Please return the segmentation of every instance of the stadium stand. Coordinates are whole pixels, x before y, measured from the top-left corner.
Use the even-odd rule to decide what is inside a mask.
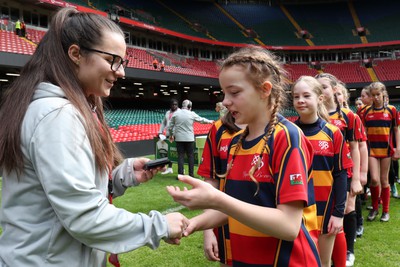
[[[143,69],[150,70],[154,70],[154,68],[152,64],[153,58],[152,56],[143,49],[132,47],[127,47],[127,54],[129,58],[128,66],[127,67]]]
[[[376,1],[368,1],[353,1],[355,8],[358,12],[358,15],[362,25],[366,28],[367,32],[367,37],[369,42],[380,42],[396,40],[400,40],[400,25],[399,21],[400,13],[400,1],[384,0],[379,1],[378,5]]]
[[[27,28],[26,34],[26,38],[36,44],[39,44],[40,40],[42,39],[46,32],[46,31],[34,29],[32,28]]]
[[[346,83],[368,82],[372,82],[372,80],[367,71],[365,67],[359,62],[344,62],[342,63],[334,63],[324,64],[323,69],[323,71],[329,73],[333,74],[341,80]]]
[[[112,136],[115,142],[125,142],[145,140],[150,140],[157,136],[160,128],[160,123],[165,115],[165,111],[157,110],[131,109],[116,109],[112,110],[108,110],[104,113]],[[203,124],[195,122],[194,127],[194,131],[196,135],[202,135],[207,134],[212,124]],[[203,117],[214,120],[218,119],[218,113],[210,110],[195,110],[196,113]]]
[[[264,44],[268,45],[287,46],[296,45],[300,46],[307,44],[301,39],[297,38],[295,34],[296,30],[279,7],[275,6],[270,6],[266,3],[257,4],[253,3],[248,5],[234,4],[220,5],[234,17],[248,28],[254,29]]]
[[[352,31],[355,27],[347,3],[334,2],[336,3],[313,4],[303,5],[287,5],[286,7],[290,13],[300,26],[302,28],[307,30],[312,36],[312,40],[315,45],[348,44],[360,43],[360,38],[357,36],[353,36]]]
[[[192,22],[196,22],[203,26],[211,36],[217,40],[224,41],[239,43],[248,43],[249,39],[242,34],[240,28],[231,20],[226,16],[211,2],[193,2],[189,5],[183,5],[181,1],[167,0],[169,1],[164,1],[166,4],[181,14],[185,14],[185,17],[190,19]]]
[[[22,54],[26,54],[30,55],[33,54],[34,50],[35,50],[36,46],[28,42],[28,41],[21,37],[19,37],[13,32],[4,31],[0,31],[0,51],[11,53]]]
[[[167,0],[141,0],[133,1],[123,0],[110,2],[105,0],[93,1],[74,0],[75,4],[103,11],[115,8],[113,12],[120,10],[126,10],[121,15],[129,14],[130,18],[190,36],[226,42],[254,44],[257,37],[266,45],[270,45],[280,51],[283,46],[291,47],[290,53],[296,53],[293,47],[302,47],[299,51],[299,58],[304,62],[286,62],[285,67],[292,82],[302,75],[314,76],[319,72],[332,73],[347,84],[356,84],[360,88],[374,79],[362,62],[362,57],[352,61],[335,62],[317,61],[321,67],[319,71],[311,66],[307,59],[314,58],[318,52],[304,56],[307,45],[312,45],[298,35],[298,27],[307,30],[313,43],[318,46],[357,45],[361,44],[360,38],[354,31],[356,26],[351,11],[356,12],[359,19],[359,24],[365,27],[368,42],[400,41],[400,26],[398,19],[400,12],[400,2],[391,0],[382,0],[379,5],[370,0],[360,1],[353,1],[354,11],[346,2],[302,4],[280,6],[276,5],[250,3],[245,5],[233,3],[194,1],[189,4],[181,1]],[[155,50],[152,46],[146,46],[147,42],[155,35],[148,37],[141,30],[140,37],[146,47],[138,47],[128,44],[127,55],[129,61],[128,68],[156,71],[151,64],[154,58],[165,61],[165,72],[210,78],[218,78],[218,62],[199,58],[183,53],[169,53]],[[125,142],[153,139],[157,134],[165,110],[150,109],[140,109],[136,107],[133,109],[114,109],[106,112],[106,118],[115,142]],[[26,38],[20,38],[14,32],[0,31],[0,52],[31,55],[47,30],[33,25],[28,25]],[[371,52],[372,67],[369,71],[373,70],[379,80],[392,84],[400,80],[400,53],[377,60]],[[199,115],[215,120],[219,115],[212,110],[195,110]],[[195,134],[205,134],[209,131],[211,125],[195,124]],[[294,109],[288,108],[283,111],[284,116],[293,121],[298,117]],[[242,27],[252,30],[257,36],[247,37]],[[187,41],[182,47],[184,52],[192,48]],[[196,49],[208,49],[209,44],[200,44]],[[157,36],[153,42],[164,42],[162,37]],[[136,29],[128,29],[133,33]],[[179,41],[174,46],[180,46]]]
[[[384,81],[399,81],[400,79],[400,74],[399,70],[400,64],[400,59],[396,59],[398,60],[376,60],[374,63],[373,69],[374,69],[377,75],[379,80]]]
[[[285,68],[288,72],[289,78],[291,81],[295,81],[301,76],[306,75],[310,76],[314,76],[319,73],[318,72],[318,71],[309,67],[308,64],[285,64],[284,66]]]
[[[142,48],[127,46],[127,55],[129,59],[128,67],[149,70],[154,70],[152,63],[154,57],[156,56],[166,61],[165,71],[168,72],[205,77],[218,78],[218,62],[187,58],[170,53],[163,53],[152,50],[150,51]],[[14,32],[0,31],[0,51],[12,53],[25,54],[33,54],[37,44],[46,32],[44,30],[28,28],[26,37],[34,43],[19,37]],[[350,83],[371,82],[372,80],[364,66],[358,61],[354,62],[330,63],[323,63],[323,71],[331,73],[338,77],[346,83]],[[384,60],[376,60],[374,68],[379,79],[383,81],[391,81],[400,80],[400,75],[397,71],[400,65],[400,60],[393,60],[388,59]],[[289,73],[289,76],[293,81],[302,75],[309,75],[313,76],[317,74],[317,70],[311,68],[306,64],[286,64],[285,67]]]
[[[134,1],[122,0],[124,1],[118,1],[118,3],[129,10],[133,11],[137,15],[137,19],[150,24],[160,26],[178,32],[185,34],[204,38],[208,38],[206,34],[203,32],[196,30],[195,29],[190,21],[182,15],[171,9],[160,1],[154,1],[152,0],[148,1],[144,0]]]

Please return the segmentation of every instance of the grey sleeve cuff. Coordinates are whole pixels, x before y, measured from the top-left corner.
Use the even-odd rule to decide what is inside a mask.
[[[117,197],[123,195],[125,191],[128,187],[137,186],[140,184],[137,180],[133,169],[134,158],[129,158],[127,159],[126,159],[118,166],[112,171],[113,187],[113,193],[114,193],[113,197]]]

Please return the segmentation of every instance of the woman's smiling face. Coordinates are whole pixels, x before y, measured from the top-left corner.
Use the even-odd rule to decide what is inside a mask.
[[[82,87],[85,92],[86,96],[95,95],[95,96],[106,97],[110,95],[110,91],[117,79],[125,76],[125,72],[122,66],[119,67],[117,71],[112,71],[111,66],[114,56],[92,51],[87,51],[83,48],[81,48],[81,59],[79,60],[78,71],[77,75]],[[124,59],[126,52],[126,44],[124,38],[121,34],[109,31],[106,31],[103,36],[99,46],[88,48],[90,49],[94,49],[117,55]]]

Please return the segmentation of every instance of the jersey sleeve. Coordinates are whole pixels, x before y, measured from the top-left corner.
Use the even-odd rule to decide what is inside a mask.
[[[271,151],[272,163],[272,169],[276,183],[277,193],[276,204],[281,204],[296,201],[304,201],[306,207],[308,200],[308,178],[313,156],[311,143],[310,143],[299,129],[292,127],[294,128],[281,130],[276,134],[274,142],[273,151]]]
[[[341,133],[339,129],[338,130],[334,132],[334,151],[335,155],[334,166],[334,170],[339,170],[351,168],[353,165],[353,161],[352,163],[350,152],[342,134]]]
[[[397,115],[397,124],[399,127],[400,123],[400,111],[398,111],[396,115]]]
[[[351,141],[356,141],[355,132],[355,114],[351,111],[349,110],[347,114],[346,114],[348,119],[347,123],[346,134],[346,140],[350,142]]]
[[[208,134],[203,151],[203,152],[200,164],[198,170],[197,174],[205,178],[214,179],[215,175],[215,164],[218,159],[216,158],[217,154],[217,143],[216,136],[217,130],[216,123],[213,123],[213,124]]]
[[[399,120],[397,114],[398,116],[397,110],[395,106],[392,106],[391,109],[392,112],[391,112],[393,115],[392,119],[392,123],[393,127],[395,127],[399,126]]]
[[[367,141],[367,138],[365,128],[362,122],[360,117],[356,114],[355,117],[355,139],[360,142]]]

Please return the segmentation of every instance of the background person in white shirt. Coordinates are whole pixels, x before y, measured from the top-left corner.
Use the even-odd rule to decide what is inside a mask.
[[[168,129],[169,123],[171,119],[173,114],[178,110],[179,110],[178,104],[178,100],[174,99],[171,99],[170,104],[170,108],[166,113],[162,122],[160,126],[159,133],[159,138],[164,140],[163,135],[165,129],[166,133],[166,137],[169,138],[169,134],[170,136]],[[173,173],[172,164],[172,162],[170,162],[166,171],[160,173],[164,175],[169,173]]]
[[[169,123],[170,141],[175,141],[177,149],[178,155],[178,174],[184,174],[184,157],[186,153],[188,159],[189,171],[189,175],[194,178],[194,146],[195,138],[193,125],[195,121],[202,123],[212,123],[213,121],[199,116],[199,115],[192,111],[191,110],[192,106],[192,102],[189,100],[184,100],[182,103],[182,108],[174,113]]]

